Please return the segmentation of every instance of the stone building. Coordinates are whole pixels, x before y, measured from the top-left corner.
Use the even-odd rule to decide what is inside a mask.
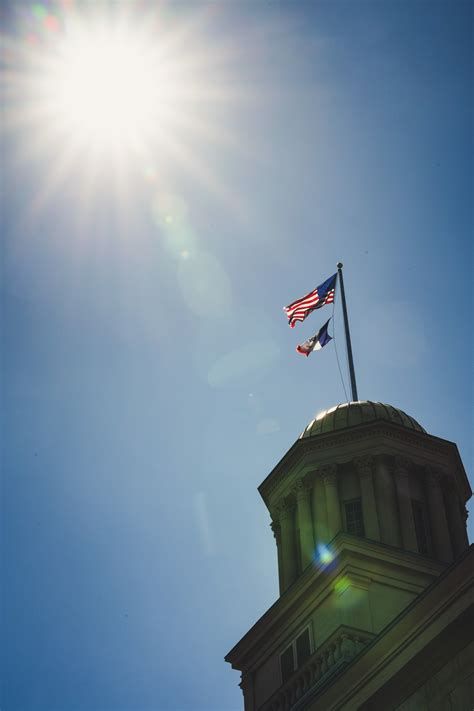
[[[240,672],[245,711],[330,710],[380,709],[473,711],[474,705],[474,620],[473,601],[474,553],[467,540],[465,504],[472,494],[456,444],[428,434],[414,419],[392,406],[369,402],[350,402],[327,410],[314,419],[258,489],[269,511],[277,550],[280,597],[225,657]]]

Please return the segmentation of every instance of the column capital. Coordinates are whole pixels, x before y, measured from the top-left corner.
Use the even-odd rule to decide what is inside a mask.
[[[314,469],[306,474],[304,478],[307,482],[310,487],[313,487],[320,473],[320,469]]]
[[[277,504],[275,508],[276,518],[280,521],[285,518],[287,518],[291,515],[294,508],[294,502],[283,497]]]
[[[270,524],[270,526],[277,544],[281,543],[281,528],[280,523],[276,520],[272,520]]]
[[[325,485],[335,486],[337,482],[337,464],[329,464],[322,467],[320,471],[321,471],[321,475]]]
[[[374,464],[374,460],[373,456],[369,455],[354,458],[354,464],[357,472],[359,476],[367,476],[372,474]]]
[[[425,483],[430,486],[437,487],[441,487],[442,483],[445,478],[445,472],[441,468],[437,467],[433,467],[427,466],[425,469]]]
[[[407,458],[399,455],[396,455],[393,460],[393,473],[397,476],[408,476],[412,465],[411,461]]]
[[[309,483],[305,478],[302,478],[297,481],[292,490],[292,492],[295,496],[297,500],[304,499],[308,497],[311,489],[311,485]]]
[[[244,698],[248,697],[251,693],[253,685],[253,676],[251,672],[246,674],[241,674],[241,680],[239,684],[243,694]]]

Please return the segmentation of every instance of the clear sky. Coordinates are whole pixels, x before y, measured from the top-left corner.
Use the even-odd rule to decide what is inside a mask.
[[[100,92],[82,97],[91,114],[69,113],[72,99],[52,104],[65,62],[55,48],[74,21],[89,27],[88,14],[101,3],[4,3],[2,55],[2,430],[2,711],[228,711],[242,708],[239,677],[222,657],[277,598],[276,553],[267,512],[256,489],[317,411],[346,400],[332,345],[306,359],[294,347],[316,331],[331,313],[328,306],[290,330],[281,308],[325,280],[343,260],[360,398],[392,403],[417,419],[431,433],[457,443],[469,477],[472,471],[472,4],[468,2],[293,2],[114,3],[104,26],[113,27],[119,10],[126,9],[126,32],[144,32],[158,54],[163,80],[152,120],[135,137],[117,133],[138,105],[138,94],[120,111],[114,103],[100,134],[92,136],[87,121],[104,102]],[[336,306],[335,332],[347,385],[340,305]]]

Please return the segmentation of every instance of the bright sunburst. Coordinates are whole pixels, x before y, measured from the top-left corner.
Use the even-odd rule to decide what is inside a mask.
[[[168,76],[169,68],[161,66],[152,45],[141,42],[132,33],[104,27],[94,28],[90,31],[80,27],[70,36],[66,35],[57,47],[55,56],[38,86],[43,106],[51,121],[57,122],[64,132],[85,143],[115,144],[119,143],[125,148],[138,141],[145,142],[153,137],[153,132],[159,123],[164,120],[165,108],[172,100],[173,83],[177,78]]]
[[[21,136],[20,150],[25,161],[48,160],[48,174],[45,191],[52,194],[69,175],[78,173],[90,185],[96,175],[105,171],[127,173],[139,166],[143,173],[157,164],[161,173],[166,164],[181,164],[190,173],[212,186],[220,182],[206,170],[205,142],[228,141],[213,117],[213,106],[232,97],[219,76],[219,47],[209,48],[200,33],[202,13],[185,19],[164,13],[162,5],[147,13],[127,3],[80,5],[69,1],[52,6],[33,5],[32,12],[36,31],[27,33],[9,44],[9,62],[3,78],[7,103],[6,124]]]

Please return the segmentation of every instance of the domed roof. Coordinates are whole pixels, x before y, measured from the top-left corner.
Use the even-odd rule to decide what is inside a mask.
[[[401,410],[390,405],[378,402],[362,401],[356,402],[342,403],[318,414],[316,418],[310,422],[300,436],[301,439],[348,428],[358,425],[378,421],[386,421],[423,433],[427,431],[414,419]]]

